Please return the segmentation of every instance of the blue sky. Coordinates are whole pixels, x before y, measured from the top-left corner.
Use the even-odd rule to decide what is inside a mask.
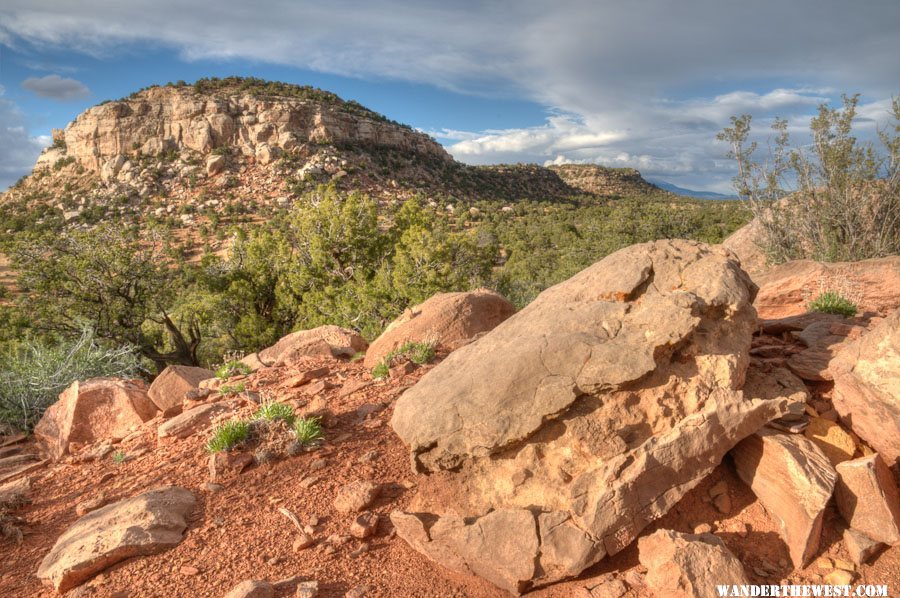
[[[586,162],[639,168],[646,176],[688,188],[728,192],[733,168],[713,138],[733,114],[750,112],[763,124],[775,115],[790,118],[792,130],[801,135],[818,103],[837,101],[843,91],[862,93],[860,134],[871,137],[878,122],[885,122],[891,95],[900,92],[900,1],[870,0],[852,3],[823,0],[734,2],[730,0],[633,0],[627,3],[593,0],[458,2],[371,0],[367,2],[278,0],[250,3],[234,0],[180,2],[173,0],[96,1],[3,0],[0,19],[0,190],[28,171],[52,128],[64,126],[85,108],[151,84],[210,76],[247,75],[322,87],[434,135],[457,159],[470,163],[525,162]]]

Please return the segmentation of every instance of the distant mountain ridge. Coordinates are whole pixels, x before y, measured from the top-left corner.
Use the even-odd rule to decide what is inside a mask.
[[[699,191],[681,187],[675,185],[655,178],[647,179],[658,187],[667,191],[683,196],[702,199],[719,200],[733,200],[740,199],[735,195],[730,195],[706,191]]]

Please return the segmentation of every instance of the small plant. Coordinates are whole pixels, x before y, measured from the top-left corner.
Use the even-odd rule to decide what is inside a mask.
[[[389,374],[390,366],[396,358],[405,356],[412,362],[419,365],[430,363],[435,357],[436,342],[431,341],[425,342],[408,342],[388,353],[381,362],[374,367],[372,371],[373,378],[380,379],[387,377]]]
[[[350,359],[351,362],[355,362],[358,361],[363,360],[365,356],[365,352],[356,352]]]
[[[123,464],[126,460],[127,457],[125,452],[122,450],[116,450],[112,455],[112,460],[114,464],[119,465]]]
[[[279,420],[286,422],[288,426],[292,426],[296,418],[293,410],[290,405],[284,403],[268,402],[261,405],[257,411],[253,414],[253,419],[260,420],[274,421]]]
[[[234,395],[239,394],[245,391],[246,385],[242,382],[230,385],[224,385],[219,388],[219,392],[224,395]]]
[[[310,417],[297,419],[294,423],[293,427],[297,442],[302,445],[307,445],[321,440],[324,436],[319,418]]]
[[[836,292],[828,291],[820,294],[812,301],[808,305],[808,311],[841,315],[846,317],[850,317],[856,314],[858,310],[857,306],[850,300]]]
[[[237,360],[232,360],[224,363],[217,369],[215,374],[219,379],[224,380],[234,376],[251,374],[252,369],[246,364]]]
[[[249,422],[238,420],[234,420],[224,423],[216,427],[213,432],[206,445],[206,450],[211,453],[215,453],[225,451],[229,451],[247,439],[250,433],[250,426]]]
[[[382,361],[373,368],[372,373],[373,378],[377,379],[381,379],[386,378],[389,374],[389,367],[387,361]]]

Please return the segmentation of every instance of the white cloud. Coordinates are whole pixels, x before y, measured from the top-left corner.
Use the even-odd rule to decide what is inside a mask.
[[[342,0],[320,3],[274,0],[249,4],[244,0],[222,0],[187,3],[176,0],[133,0],[129,2],[40,0],[5,0],[0,21],[0,42],[55,46],[106,56],[135,41],[175,48],[187,59],[237,57],[366,78],[390,78],[429,84],[468,93],[525,98],[559,110],[542,126],[504,131],[443,131],[437,136],[455,141],[455,154],[468,161],[565,159],[622,161],[682,177],[675,184],[722,185],[731,175],[712,139],[730,115],[746,111],[767,116],[805,117],[822,98],[832,98],[835,90],[864,93],[870,103],[888,98],[900,80],[900,46],[896,31],[900,16],[900,1],[869,0],[863,4],[836,0],[760,0],[749,2],[644,0],[629,2],[590,0],[522,0],[511,2],[371,0],[365,3]],[[786,80],[798,88],[784,90]]]
[[[67,101],[84,98],[90,95],[90,91],[87,86],[77,80],[69,78],[65,78],[55,74],[51,74],[40,78],[34,77],[27,78],[22,82],[21,86],[25,89],[34,93],[40,97],[60,101]]]
[[[34,137],[29,135],[24,125],[24,116],[14,103],[3,97],[4,91],[0,85],[0,190],[4,190],[24,174],[30,171],[43,147],[49,144],[49,139],[42,137]]]

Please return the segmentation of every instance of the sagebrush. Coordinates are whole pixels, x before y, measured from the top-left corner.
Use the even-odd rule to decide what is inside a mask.
[[[139,374],[142,369],[137,350],[129,346],[109,347],[99,343],[91,329],[84,329],[79,337],[51,344],[46,342],[28,341],[6,350],[0,358],[0,421],[23,431],[31,431],[47,408],[58,399],[59,394],[74,381],[97,377],[109,377],[130,378]]]

